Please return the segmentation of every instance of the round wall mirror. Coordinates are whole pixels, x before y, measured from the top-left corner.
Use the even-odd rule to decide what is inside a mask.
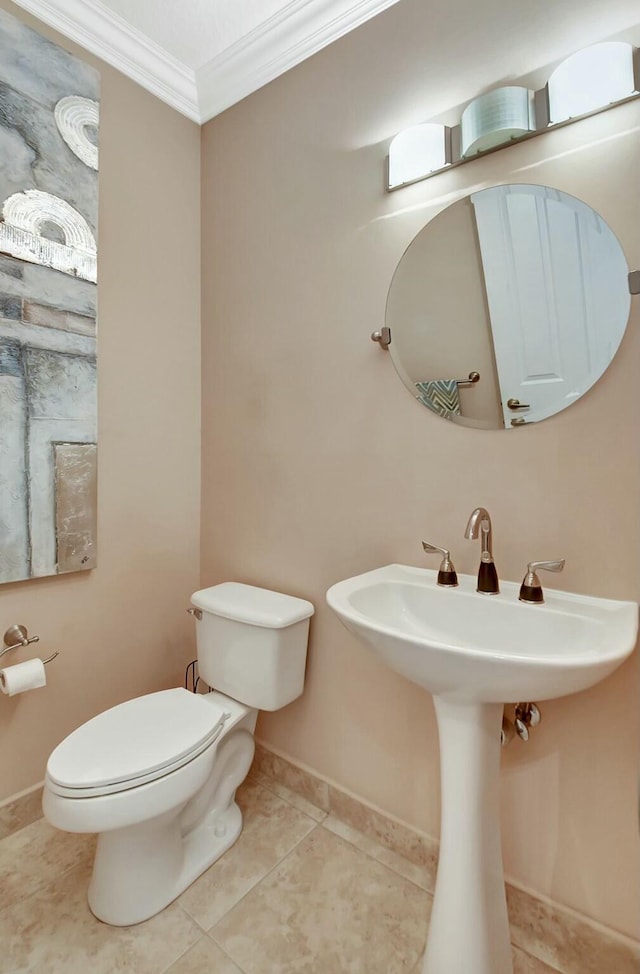
[[[386,324],[391,330],[390,352],[397,371],[412,394],[429,409],[451,422],[479,428],[511,429],[550,417],[579,399],[604,373],[620,345],[629,315],[628,265],[618,240],[604,220],[590,206],[563,192],[544,186],[517,184],[492,187],[460,199],[439,214],[416,235],[397,266],[387,298]]]

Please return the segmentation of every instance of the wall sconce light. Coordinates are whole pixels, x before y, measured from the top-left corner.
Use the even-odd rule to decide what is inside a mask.
[[[450,129],[442,124],[425,123],[407,128],[398,134],[393,140],[389,148],[388,165],[388,187],[394,188],[417,180],[442,169],[451,163],[451,148]]]
[[[544,88],[534,91],[518,85],[497,87],[470,101],[462,113],[459,125],[450,128],[433,122],[416,125],[401,131],[391,142],[388,155],[386,189],[390,192],[514,143],[537,136],[640,96],[640,52],[627,42],[602,42],[571,55],[555,69]]]

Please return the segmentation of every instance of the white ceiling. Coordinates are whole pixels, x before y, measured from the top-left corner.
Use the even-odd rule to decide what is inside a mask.
[[[103,0],[104,5],[186,65],[195,70],[205,65],[284,8],[287,0],[178,0]]]
[[[390,6],[398,0],[14,0],[20,6],[115,67],[185,115],[201,124]]]

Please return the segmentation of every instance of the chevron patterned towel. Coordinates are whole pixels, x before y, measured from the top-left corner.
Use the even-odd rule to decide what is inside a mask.
[[[434,413],[449,419],[456,415],[460,415],[460,406],[458,385],[456,379],[435,379],[416,383],[416,388],[418,392],[417,398]]]

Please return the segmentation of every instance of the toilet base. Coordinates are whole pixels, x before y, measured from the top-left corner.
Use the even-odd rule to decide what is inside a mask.
[[[236,802],[232,801],[228,807],[215,816],[208,816],[184,838],[181,834],[180,821],[173,811],[153,821],[99,835],[93,871],[88,893],[89,908],[97,918],[110,925],[127,926],[142,922],[164,909],[235,843],[242,829],[242,814]]]
[[[244,781],[252,762],[254,751],[253,731],[257,714],[251,710],[220,742],[210,774],[198,792],[188,801],[150,820],[99,834],[88,898],[90,909],[97,918],[111,925],[126,926],[142,922],[164,909],[235,843],[242,829],[242,814],[235,800],[235,789]]]

